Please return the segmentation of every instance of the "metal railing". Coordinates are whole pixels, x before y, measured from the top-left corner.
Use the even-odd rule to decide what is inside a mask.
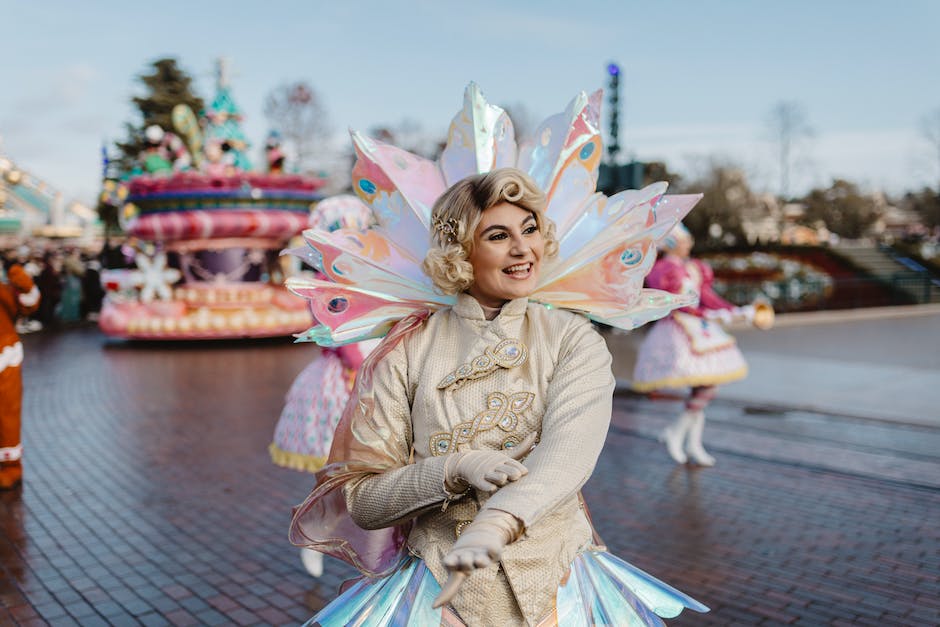
[[[930,303],[940,294],[940,280],[931,273],[929,269],[914,259],[909,257],[893,247],[881,244],[878,249],[908,270],[896,272],[891,276],[891,285],[913,295],[921,303]]]
[[[911,295],[916,299],[918,303],[929,303],[934,301],[935,296],[940,296],[940,280],[933,278],[925,269],[918,271],[915,270],[898,272],[893,274],[890,282],[893,287],[903,291]]]
[[[837,309],[913,304],[930,302],[935,295],[940,295],[940,287],[929,275],[913,272],[898,272],[889,280],[873,277],[810,279],[792,279],[780,281],[740,282],[716,282],[715,289],[723,297],[736,304],[751,303],[758,299],[769,300],[777,312]]]

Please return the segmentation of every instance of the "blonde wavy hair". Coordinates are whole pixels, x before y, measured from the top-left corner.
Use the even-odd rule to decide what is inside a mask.
[[[545,216],[546,196],[526,173],[514,168],[502,168],[486,173],[468,177],[455,184],[437,199],[431,211],[431,246],[422,264],[422,269],[442,293],[451,295],[466,291],[473,283],[473,268],[468,259],[473,250],[475,232],[485,210],[505,201],[532,213],[545,242],[544,257],[557,255],[558,249],[554,223]]]

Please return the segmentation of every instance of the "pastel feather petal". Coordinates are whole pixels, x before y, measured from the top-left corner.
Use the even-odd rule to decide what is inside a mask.
[[[379,168],[384,176],[378,178],[385,184],[391,183],[392,189],[401,194],[415,213],[425,225],[429,224],[431,207],[436,199],[446,190],[447,186],[436,163],[390,144],[353,132],[352,137],[358,154],[363,161],[363,172],[374,172],[374,167]],[[367,194],[360,184],[357,192]],[[378,214],[378,219],[382,223],[382,215]]]
[[[647,224],[650,220],[647,214],[663,196],[667,187],[667,183],[654,183],[641,190],[627,190],[608,198],[602,194],[595,194],[590,197],[587,204],[579,210],[566,231],[558,234],[560,247],[559,254],[560,258],[567,258],[584,248],[599,235],[611,234],[611,228],[626,214],[631,211],[640,214],[639,218]]]
[[[380,231],[384,231],[389,239],[393,239],[416,259],[422,259],[430,241],[428,234],[431,204],[446,190],[442,177],[434,164],[408,152],[352,131],[352,138],[357,157],[352,176],[352,183],[357,194],[372,207]]]
[[[471,175],[483,173],[502,167],[515,167],[517,159],[517,150],[512,122],[502,108],[488,104],[479,86],[471,82],[465,90],[463,107],[452,120],[448,132],[447,144],[440,158],[440,168],[448,187]]]
[[[419,298],[400,298],[385,294],[371,292],[352,285],[344,285],[322,280],[299,277],[291,277],[284,283],[291,292],[308,300],[311,312],[319,324],[328,329],[328,335],[315,338],[318,344],[325,346],[334,346],[385,335],[394,323],[420,308],[437,309],[454,301],[453,297],[443,297],[438,301],[426,301]]]
[[[585,264],[594,263],[603,258],[613,250],[640,246],[645,241],[659,242],[690,210],[702,195],[660,196],[650,193],[644,194],[629,190],[608,198],[602,197],[597,201],[598,207],[591,206],[589,210],[595,212],[606,212],[617,218],[610,224],[601,223],[602,229],[597,228],[598,224],[587,225],[580,236],[560,243],[559,255],[545,264],[537,292],[554,282],[567,275],[580,270]],[[655,184],[640,191],[655,192]]]
[[[655,246],[650,239],[635,246],[623,245],[612,250],[592,263],[584,265],[536,291],[534,297],[543,302],[550,302],[556,306],[578,310],[601,309],[605,303],[613,303],[622,308],[630,308],[639,297],[644,278],[656,256]]]
[[[563,235],[578,215],[578,209],[582,202],[595,192],[599,166],[602,153],[599,119],[602,92],[598,90],[589,97],[583,91],[569,103],[565,110],[546,119],[536,130],[532,144],[527,147],[520,156],[519,167],[529,173],[548,197],[547,216],[555,222],[559,235]]]
[[[280,253],[281,256],[288,255],[298,258],[310,267],[317,270],[321,270],[322,256],[316,249],[307,245],[284,249]]]
[[[685,307],[694,306],[698,303],[698,293],[676,294],[664,291],[647,288],[643,288],[634,306],[605,314],[600,312],[588,311],[584,313],[591,319],[610,326],[626,330],[630,330],[664,317],[674,310]]]
[[[412,556],[407,556],[391,575],[385,577],[363,578],[317,613],[308,623],[326,627],[345,627],[351,625],[359,627],[377,627],[382,625],[411,626],[442,625],[442,609],[432,609],[433,601],[440,592],[441,588],[425,564]]]
[[[376,285],[388,283],[390,294],[402,296],[417,292],[434,293],[433,285],[428,276],[423,273],[417,261],[395,243],[376,230],[363,231],[340,230],[330,233],[317,230],[308,230],[303,233],[308,246],[321,256],[320,270],[335,282],[347,284],[354,283],[363,288],[382,292]],[[398,290],[393,285],[401,286]]]

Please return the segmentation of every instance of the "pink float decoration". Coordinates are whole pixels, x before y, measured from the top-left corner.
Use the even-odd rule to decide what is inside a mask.
[[[282,285],[286,276],[278,253],[307,226],[311,210],[321,198],[319,190],[325,181],[319,177],[284,173],[282,167],[266,172],[253,172],[247,157],[247,143],[239,128],[240,115],[228,90],[224,73],[220,72],[216,97],[200,125],[191,110],[181,104],[173,112],[174,132],[183,139],[189,154],[171,161],[161,154],[159,145],[146,146],[140,160],[144,171],[121,182],[107,181],[104,189],[121,190],[108,195],[118,207],[124,231],[139,242],[135,268],[106,270],[101,274],[106,293],[99,326],[108,335],[130,339],[165,340],[287,336],[305,330],[312,320],[305,302],[289,294]],[[153,138],[167,135],[153,131]]]

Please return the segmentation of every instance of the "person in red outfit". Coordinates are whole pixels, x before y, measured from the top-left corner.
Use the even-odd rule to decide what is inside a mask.
[[[21,424],[22,387],[21,365],[23,358],[23,348],[15,329],[15,321],[20,316],[29,314],[37,310],[40,299],[39,292],[32,279],[20,265],[14,264],[7,271],[6,281],[0,283],[0,489],[12,489],[20,484],[22,477],[22,446],[20,438]]]

